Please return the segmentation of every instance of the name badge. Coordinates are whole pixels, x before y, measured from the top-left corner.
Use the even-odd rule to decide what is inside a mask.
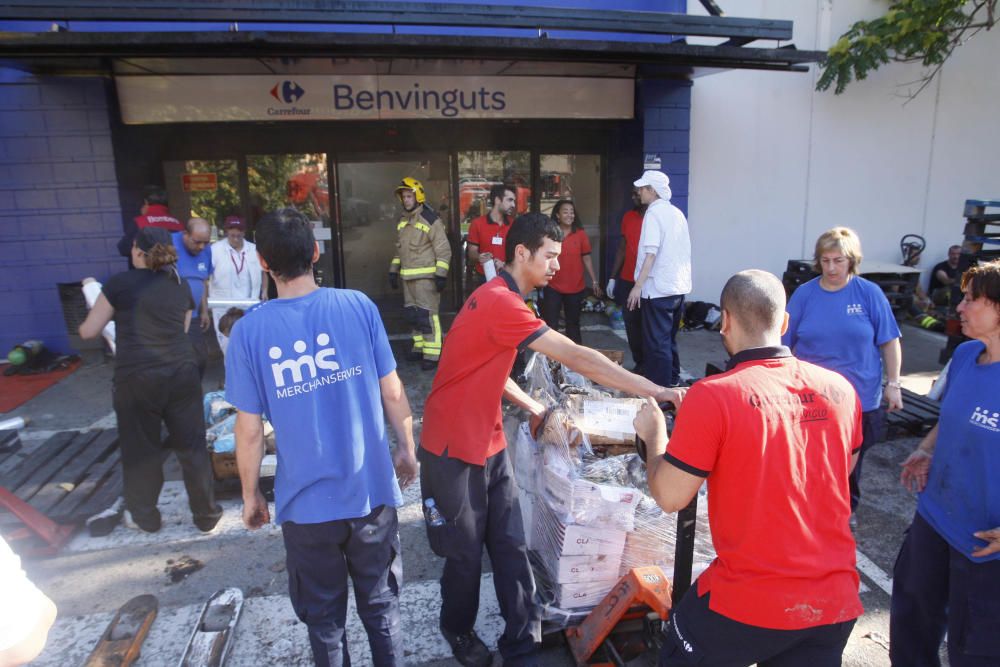
[[[492,239],[492,245],[499,246],[503,244],[503,239],[502,237],[498,235],[499,236],[494,236]]]

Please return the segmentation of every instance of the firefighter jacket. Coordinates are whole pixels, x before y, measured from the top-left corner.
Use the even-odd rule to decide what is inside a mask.
[[[392,274],[399,274],[403,280],[411,280],[447,276],[451,257],[451,248],[444,226],[436,214],[423,204],[420,210],[415,216],[402,218],[397,226],[398,235],[396,253],[392,260],[389,271]]]

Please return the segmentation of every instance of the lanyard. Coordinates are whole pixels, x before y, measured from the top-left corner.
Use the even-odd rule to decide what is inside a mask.
[[[234,251],[231,247],[229,250],[229,256],[232,263],[236,271],[238,277],[244,268],[245,264],[245,258],[246,250],[240,251],[240,263],[237,267],[236,261],[233,255]]]

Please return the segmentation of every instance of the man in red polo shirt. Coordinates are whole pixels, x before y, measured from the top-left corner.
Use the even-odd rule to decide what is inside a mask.
[[[513,187],[505,184],[497,184],[491,187],[489,194],[490,209],[487,214],[474,219],[470,225],[467,241],[467,254],[469,263],[476,267],[478,285],[485,281],[484,264],[491,262],[499,264],[505,260],[505,240],[511,224],[516,205],[516,197]]]
[[[534,664],[535,643],[540,639],[539,611],[533,599],[535,588],[527,557],[519,510],[514,503],[516,493],[502,425],[501,398],[505,398],[531,413],[533,429],[538,430],[546,408],[523,392],[509,376],[517,352],[526,348],[538,351],[601,384],[633,394],[679,403],[684,390],[662,388],[621,368],[596,351],[578,345],[544,325],[524,302],[524,294],[547,283],[557,270],[562,237],[558,225],[547,216],[533,212],[516,218],[507,235],[506,264],[499,276],[474,291],[457,316],[449,332],[425,408],[420,451],[422,492],[425,502],[431,499],[445,520],[438,525],[427,522],[428,539],[435,553],[446,559],[441,580],[440,630],[452,647],[456,659],[463,665],[490,665],[490,653],[473,629],[478,612],[482,550],[485,544],[493,567],[496,594],[507,626],[498,644],[506,666]]]
[[[643,219],[647,207],[642,204],[638,190],[633,187],[631,195],[633,207],[623,215],[620,224],[621,237],[616,253],[611,274],[613,278],[609,280],[606,291],[622,309],[622,315],[629,347],[635,364],[632,372],[641,373],[643,359],[642,312],[640,308],[631,309],[627,308],[628,296],[634,286],[634,278]]]
[[[840,666],[843,650],[857,617],[863,613],[855,564],[855,542],[849,528],[850,506],[848,479],[862,441],[860,402],[850,384],[841,375],[794,358],[779,342],[788,320],[783,286],[768,272],[752,270],[738,273],[727,282],[721,297],[723,342],[731,357],[727,372],[700,380],[687,393],[668,444],[662,412],[649,402],[634,419],[637,433],[647,442],[647,469],[651,494],[666,512],[685,508],[707,477],[709,519],[717,558],[675,606],[666,629],[659,667],[697,664],[703,667],[759,664],[773,666]]]

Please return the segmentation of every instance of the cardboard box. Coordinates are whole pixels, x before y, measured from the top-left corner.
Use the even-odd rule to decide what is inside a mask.
[[[613,556],[603,555],[595,556],[563,556],[553,565],[551,575],[558,584],[582,583],[607,580],[616,581],[619,577],[620,559]]]
[[[583,526],[564,523],[546,504],[543,499],[538,499],[533,519],[534,529],[533,545],[550,563],[564,556],[605,555],[620,559],[625,545],[626,532],[621,530]]]
[[[634,512],[642,495],[637,489],[599,484],[582,479],[570,480],[550,468],[545,468],[542,477],[546,498],[554,511],[569,523],[588,526],[604,527],[629,531],[634,528]]]
[[[603,581],[580,583],[560,584],[556,586],[556,604],[563,608],[569,609],[595,606],[602,601],[612,589],[618,581],[618,576],[613,579]]]

